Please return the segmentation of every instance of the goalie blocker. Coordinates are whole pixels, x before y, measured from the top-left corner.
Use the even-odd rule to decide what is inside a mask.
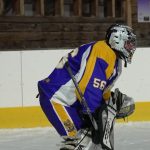
[[[94,144],[101,144],[103,150],[114,150],[114,127],[115,119],[119,119],[124,118],[130,115],[134,112],[135,107],[134,100],[126,95],[120,92],[119,89],[115,89],[115,91],[110,95],[112,95],[109,101],[108,102],[103,104],[103,106],[96,111],[95,114],[93,114],[97,122],[98,126],[98,131],[93,130],[92,133],[92,140]]]

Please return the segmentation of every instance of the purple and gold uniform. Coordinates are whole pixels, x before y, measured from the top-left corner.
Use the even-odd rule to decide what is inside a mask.
[[[80,104],[80,99],[77,93],[76,89],[72,80],[64,65],[66,61],[68,61],[75,77],[83,94],[90,109],[92,113],[99,107],[101,106],[104,100],[108,100],[110,96],[110,90],[112,87],[114,82],[121,73],[121,59],[117,59],[115,52],[107,45],[105,41],[99,41],[83,45],[75,49],[66,56],[62,58],[57,66],[49,76],[45,79],[38,82],[38,86],[40,95],[40,104],[42,108],[48,119],[58,132],[62,136],[75,136],[79,130],[84,126],[84,122],[80,116],[80,112],[86,113],[86,109]]]

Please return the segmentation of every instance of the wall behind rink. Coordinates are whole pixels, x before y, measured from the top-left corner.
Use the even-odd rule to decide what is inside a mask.
[[[14,107],[20,109],[15,113],[19,114],[24,108],[27,115],[28,110],[26,110],[27,107],[33,108],[34,106],[35,112],[40,110],[35,107],[39,106],[39,102],[36,96],[38,94],[37,85],[38,80],[44,79],[46,77],[50,74],[61,58],[63,56],[71,50],[58,50],[52,49],[54,50],[46,50],[12,51],[1,51],[0,54],[0,119],[3,118],[3,114],[8,114],[6,108],[11,109],[11,115],[14,111]],[[150,61],[150,48],[138,48],[134,56],[132,64],[125,68],[123,67],[122,75],[120,77],[116,82],[115,87],[118,87],[121,91],[134,98],[136,102],[150,102],[150,91],[149,93],[150,81],[149,79],[150,75],[150,71],[149,67]],[[33,112],[33,109],[29,111]],[[22,116],[19,117],[22,118]],[[33,120],[33,118],[30,119]],[[41,122],[41,120],[38,121]]]

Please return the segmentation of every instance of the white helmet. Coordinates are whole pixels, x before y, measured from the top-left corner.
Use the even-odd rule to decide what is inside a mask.
[[[131,63],[132,57],[136,49],[136,36],[133,32],[133,29],[128,26],[115,24],[116,25],[112,25],[107,31],[106,36],[106,41],[108,45],[110,45],[111,48],[117,51],[120,57],[126,61],[124,62]]]

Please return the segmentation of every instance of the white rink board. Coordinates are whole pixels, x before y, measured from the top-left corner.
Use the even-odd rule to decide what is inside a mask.
[[[41,51],[23,51],[22,54],[22,61],[23,73],[22,71],[23,77],[23,100],[24,98],[23,104],[24,106],[28,106],[39,105],[38,100],[37,98],[36,100],[36,95],[38,94],[37,87],[37,82],[47,77],[53,70],[54,69],[61,58],[61,57],[67,53],[65,50],[43,50]]]
[[[16,52],[0,52],[0,107],[10,107],[21,106],[22,104],[22,100],[21,83],[21,71],[20,56],[20,52],[18,51],[14,51]]]
[[[58,50],[52,49],[54,50],[44,50],[14,51],[0,52],[0,91],[0,107],[4,107],[27,106],[38,106],[39,104],[38,100],[35,98],[37,93],[38,93],[37,88],[37,81],[43,79],[49,75],[57,64],[61,57],[71,50]],[[150,91],[149,93],[150,81],[149,79],[150,75],[150,71],[149,67],[150,61],[149,57],[150,55],[150,48],[138,48],[135,53],[134,58],[132,64],[125,68],[123,66],[123,70],[122,74],[116,83],[115,87],[118,87],[122,91],[128,95],[133,97],[137,101],[150,101]]]
[[[115,87],[119,87],[121,91],[125,93],[130,96],[131,96],[137,101],[150,101],[150,66],[149,68],[150,62],[150,48],[138,48],[135,53],[134,55],[132,64],[129,64],[127,68],[125,68],[123,67],[122,73],[120,77],[117,81],[115,85]]]

